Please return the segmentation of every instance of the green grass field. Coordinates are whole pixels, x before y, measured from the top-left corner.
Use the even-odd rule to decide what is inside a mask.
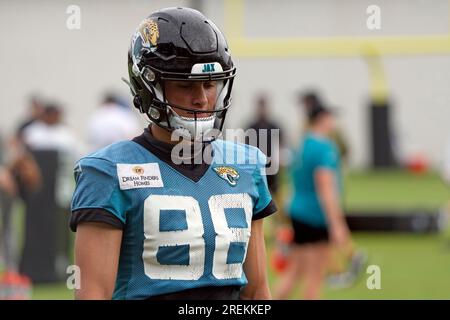
[[[364,273],[353,287],[340,290],[332,290],[326,287],[323,298],[328,299],[450,299],[450,239],[445,240],[442,236],[432,235],[390,234],[360,233],[353,236],[358,247],[364,249],[369,255],[368,265],[376,265],[380,267],[381,273],[381,289],[368,289],[366,283],[370,274]],[[270,280],[273,287],[278,275],[271,272]],[[294,295],[290,298],[300,298]]]
[[[416,174],[412,174],[406,171],[392,170],[383,170],[385,171],[357,172],[353,172],[346,175],[344,179],[345,184],[344,199],[345,208],[349,210],[361,210],[368,209],[385,210],[383,209],[405,211],[412,209],[438,209],[445,205],[450,199],[450,188],[444,184],[444,183],[436,173]]]
[[[369,264],[378,265],[381,270],[381,290],[369,290],[366,285],[369,274],[363,274],[354,287],[341,290],[332,290],[325,287],[324,299],[450,299],[450,234],[431,234],[427,235],[417,234],[383,233],[354,233],[354,239],[358,247],[364,249],[369,255]],[[437,209],[446,205],[450,198],[449,188],[445,186],[436,174],[413,175],[403,171],[379,171],[375,172],[354,172],[345,176],[345,207],[349,210],[380,209],[410,210],[415,209]],[[63,283],[52,285],[36,285],[33,291],[33,299],[73,299],[73,292],[67,289]],[[278,275],[269,268],[269,279],[272,288],[276,282]],[[269,241],[268,245],[269,255],[273,244]],[[299,298],[294,294],[291,298]],[[274,238],[268,234],[268,239]]]

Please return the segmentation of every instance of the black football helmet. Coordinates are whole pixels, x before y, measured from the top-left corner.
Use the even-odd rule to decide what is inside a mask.
[[[190,8],[173,8],[159,9],[141,22],[132,39],[128,54],[129,85],[132,93],[134,106],[147,116],[150,121],[167,130],[183,129],[193,140],[212,141],[222,129],[226,114],[231,102],[231,94],[233,82],[236,72],[225,38],[215,24],[198,11]],[[169,103],[166,98],[165,87],[165,80],[184,81],[217,81],[218,87],[217,99],[214,110],[208,111],[188,108]],[[178,108],[185,111],[193,117],[181,116],[177,113]],[[200,112],[209,116],[199,117]]]

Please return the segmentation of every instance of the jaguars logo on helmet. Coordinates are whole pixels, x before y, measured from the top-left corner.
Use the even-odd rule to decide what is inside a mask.
[[[138,29],[141,37],[143,41],[143,44],[156,50],[157,42],[157,41],[159,37],[159,32],[157,23],[153,20],[149,19],[145,19],[140,25]]]

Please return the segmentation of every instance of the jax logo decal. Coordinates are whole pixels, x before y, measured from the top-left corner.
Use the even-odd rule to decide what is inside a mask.
[[[215,72],[215,64],[213,63],[207,63],[203,65],[202,73],[203,72],[204,73],[211,72]]]

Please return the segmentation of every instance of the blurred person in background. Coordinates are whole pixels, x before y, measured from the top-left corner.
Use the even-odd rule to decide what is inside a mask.
[[[322,100],[319,95],[316,91],[311,90],[300,93],[299,98],[298,105],[303,108],[303,112],[308,120],[308,114],[310,114],[313,109],[320,107],[324,105]],[[345,138],[341,130],[336,126],[331,133],[330,137],[335,143],[337,145],[341,160],[345,163],[348,159],[349,155],[349,148]],[[305,125],[306,131],[309,125],[309,124],[308,121]]]
[[[327,281],[330,286],[336,288],[346,287],[350,286],[355,275],[344,272],[345,266],[345,261],[348,260],[351,253],[346,254],[342,257],[340,251],[332,250],[329,272],[331,273]],[[317,92],[313,90],[303,92],[299,96],[299,104],[307,120],[305,124],[305,131],[307,131],[311,124],[309,118],[311,114],[315,110],[320,110],[324,105],[323,100]],[[349,147],[342,130],[335,124],[333,129],[329,135],[329,137],[336,145],[342,165],[342,170],[344,170],[349,158]],[[357,260],[352,260],[353,264],[353,269],[357,269],[358,267],[366,258],[363,252],[358,252],[352,257]],[[344,199],[344,188],[341,188],[341,199]],[[337,113],[335,109],[333,113]]]
[[[39,169],[33,157],[23,144],[22,137],[23,130],[36,120],[33,117],[40,115],[40,105],[36,101],[32,106],[33,120],[27,120],[20,126],[15,136],[8,141],[0,138],[0,207],[2,231],[1,230],[2,241],[1,241],[4,264],[6,272],[16,274],[18,270],[18,249],[16,245],[17,241],[13,226],[13,210],[14,202],[20,198],[25,202],[30,193],[36,192],[39,188],[41,184],[41,177]]]
[[[29,278],[19,273],[18,261],[19,249],[17,245],[19,232],[16,230],[14,222],[14,204],[17,198],[19,191],[19,187],[17,183],[19,177],[29,191],[33,190],[39,183],[39,176],[35,170],[33,159],[26,154],[19,152],[13,147],[17,145],[12,141],[8,144],[9,148],[5,148],[4,139],[0,139],[0,241],[0,300],[9,299],[29,299],[31,296],[31,284]]]
[[[282,208],[281,203],[284,201],[283,194],[280,189],[282,188],[281,180],[283,167],[285,163],[286,150],[285,143],[280,124],[276,122],[270,114],[270,109],[267,95],[262,93],[256,96],[256,108],[254,121],[247,126],[246,130],[254,130],[256,134],[256,140],[251,138],[252,134],[248,131],[245,137],[245,143],[255,146],[266,154],[268,161],[266,168],[279,168],[277,172],[273,173],[268,170],[266,175],[269,189],[278,208]],[[279,209],[278,213],[270,222],[265,225],[269,228],[264,231],[270,241],[274,239],[278,231],[278,229],[289,222],[285,214],[283,214],[283,210]],[[272,137],[278,140],[272,142]]]
[[[275,297],[279,299],[287,299],[292,291],[299,283],[299,279],[303,280],[305,285],[303,299],[319,299],[323,282],[329,266],[331,250],[337,248],[346,252],[352,250],[352,243],[349,230],[342,210],[341,201],[342,179],[340,169],[340,160],[339,153],[335,144],[330,137],[335,128],[335,120],[333,114],[326,108],[320,105],[315,105],[308,109],[308,129],[301,142],[298,152],[294,157],[291,170],[294,192],[288,211],[291,218],[294,235],[290,250],[289,260],[285,272],[283,273],[276,289]]]
[[[63,112],[60,106],[55,103],[48,103],[45,107],[39,118],[35,120],[24,129],[22,134],[24,143],[29,149],[36,150],[54,149],[66,152],[79,152],[82,150],[82,146],[80,142],[76,137],[71,129],[63,120]]]
[[[253,145],[263,151],[268,158],[268,162],[267,166],[278,166],[279,164],[274,164],[275,161],[279,162],[280,154],[280,150],[284,144],[282,135],[280,125],[273,120],[270,116],[270,112],[266,95],[261,94],[257,96],[256,103],[256,120],[247,126],[246,130],[256,130],[256,141],[251,141],[247,135],[245,143]],[[267,180],[269,189],[272,195],[277,193],[279,185],[278,173],[270,175],[267,175]],[[273,131],[278,131],[277,137],[279,138],[279,141],[272,141]],[[272,148],[274,143],[279,147],[274,150]],[[273,155],[272,152],[279,152],[277,156]]]
[[[22,122],[19,125],[16,132],[16,137],[19,141],[20,142],[23,138],[23,133],[25,129],[36,121],[40,119],[43,113],[44,109],[44,105],[41,98],[36,95],[32,95],[30,98],[29,103],[29,107],[27,113],[27,118]]]
[[[38,166],[41,172],[50,172],[56,170],[55,179],[50,178],[53,174],[47,175],[43,180],[42,196],[48,192],[52,194],[51,198],[44,196],[40,198],[53,203],[56,207],[49,203],[42,206],[45,208],[56,208],[51,210],[56,210],[56,217],[49,217],[55,221],[55,229],[49,232],[56,232],[57,236],[57,259],[56,263],[59,274],[63,275],[68,264],[68,253],[71,246],[69,238],[70,234],[67,230],[67,218],[70,211],[70,203],[75,184],[73,180],[73,167],[76,161],[84,152],[84,146],[74,132],[64,121],[64,114],[60,105],[56,103],[48,103],[45,107],[39,119],[35,121],[24,129],[23,134],[23,141],[27,148],[34,155],[42,154],[46,152],[55,152],[57,159],[55,164],[57,168],[48,168],[48,164],[46,158],[41,156],[37,158]]]
[[[7,155],[8,157],[7,164],[14,178],[17,188],[18,195],[25,202],[30,192],[33,192],[40,188],[41,180],[40,172],[34,158],[27,147],[24,141],[24,133],[27,128],[37,121],[41,120],[44,110],[44,104],[41,98],[37,95],[31,95],[29,102],[29,106],[26,115],[28,116],[17,127],[15,135],[9,142]]]
[[[124,100],[112,93],[107,93],[104,97],[102,102],[98,109],[91,115],[88,125],[88,141],[90,151],[94,151],[113,143],[129,139],[137,135],[140,131],[140,125],[136,117],[127,106]]]

